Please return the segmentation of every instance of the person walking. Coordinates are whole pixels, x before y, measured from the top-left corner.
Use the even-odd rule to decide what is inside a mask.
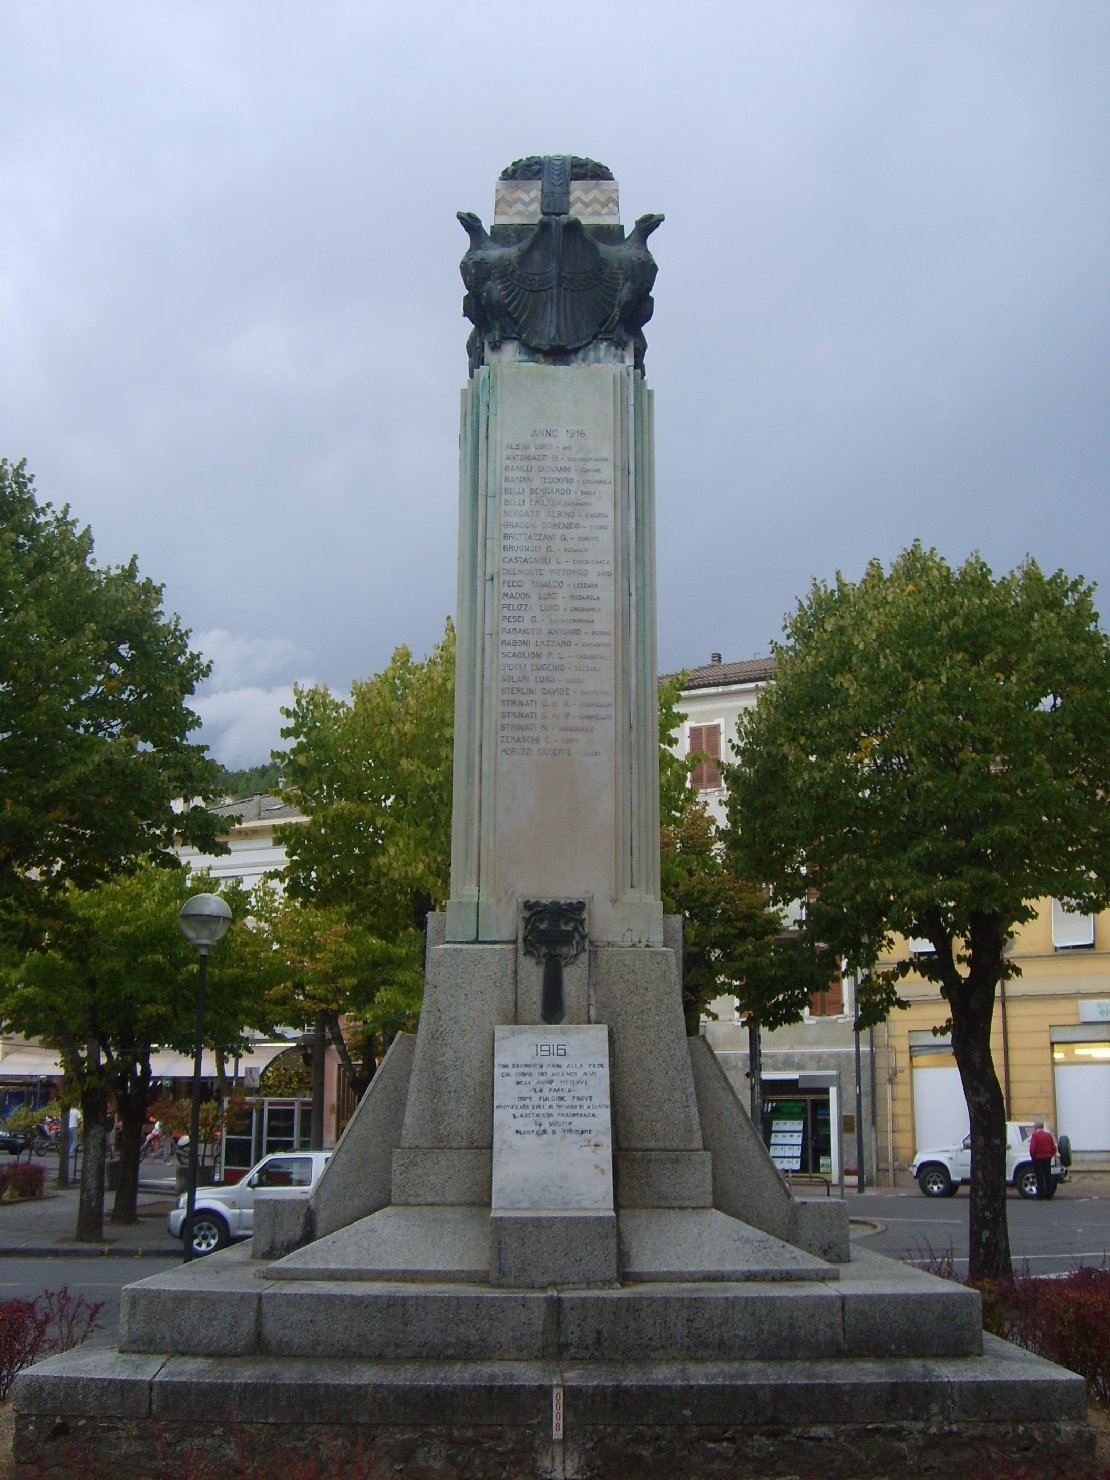
[[[1038,1200],[1048,1200],[1053,1196],[1055,1189],[1051,1174],[1052,1159],[1057,1153],[1057,1145],[1052,1135],[1045,1127],[1043,1120],[1036,1120],[1029,1142],[1029,1152],[1036,1180]]]

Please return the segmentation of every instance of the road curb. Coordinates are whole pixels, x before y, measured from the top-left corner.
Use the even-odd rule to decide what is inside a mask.
[[[0,1258],[49,1258],[61,1256],[92,1259],[101,1258],[180,1258],[184,1255],[180,1245],[129,1246],[60,1243],[51,1245],[31,1246],[0,1246]]]
[[[850,1236],[863,1237],[887,1231],[887,1225],[877,1219],[861,1217],[849,1217],[849,1230]]]

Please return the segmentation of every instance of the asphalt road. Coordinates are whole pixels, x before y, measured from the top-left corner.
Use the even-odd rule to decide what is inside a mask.
[[[1087,1195],[1065,1184],[1048,1203],[1022,1199],[1011,1191],[1007,1196],[1007,1212],[1014,1271],[1039,1275],[1069,1272],[1079,1265],[1110,1265],[1110,1197]],[[900,1259],[928,1266],[930,1260],[951,1258],[958,1276],[967,1272],[969,1198],[965,1189],[952,1198],[930,1199],[915,1191],[888,1193],[868,1191],[860,1195],[849,1189],[845,1194],[850,1218],[877,1222],[883,1229],[863,1236],[866,1248]]]
[[[65,1285],[71,1294],[80,1294],[90,1302],[103,1302],[99,1329],[90,1340],[96,1345],[114,1345],[118,1336],[120,1291],[123,1286],[180,1265],[182,1258],[93,1258],[62,1256],[12,1258],[5,1260],[0,1280],[0,1300],[15,1298],[32,1300],[45,1290],[56,1291]]]

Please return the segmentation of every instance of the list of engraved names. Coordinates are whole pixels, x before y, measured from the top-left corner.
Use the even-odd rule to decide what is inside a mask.
[[[610,446],[580,425],[534,425],[502,446],[499,624],[500,640],[499,745],[501,755],[578,759],[600,756],[613,723],[612,664],[614,601],[613,528],[613,472]]]

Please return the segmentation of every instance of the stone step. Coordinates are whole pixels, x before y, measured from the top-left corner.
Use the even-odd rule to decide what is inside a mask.
[[[694,1282],[707,1281],[834,1281],[839,1279],[839,1267],[712,1208],[678,1209],[623,1209],[620,1218],[620,1266],[625,1280]]]
[[[84,1346],[49,1359],[19,1376],[15,1390],[16,1450],[62,1466],[78,1444],[108,1480],[159,1472],[160,1447],[203,1449],[217,1463],[244,1445],[257,1462],[289,1449],[326,1456],[330,1465],[370,1453],[391,1472],[436,1471],[449,1451],[454,1475],[482,1480],[502,1474],[578,1476],[586,1480],[681,1480],[727,1472],[734,1480],[800,1473],[845,1478],[966,1474],[1005,1454],[1013,1463],[1061,1455],[1074,1461],[1092,1450],[1083,1379],[991,1337],[981,1357],[665,1362],[457,1362],[434,1360],[382,1363],[361,1358],[187,1357],[130,1356]]]
[[[393,1281],[485,1283],[490,1269],[490,1215],[488,1207],[389,1206],[264,1266],[260,1273],[273,1280]]]
[[[527,1291],[461,1284],[265,1278],[240,1247],[126,1287],[121,1298],[121,1351],[167,1355],[317,1357],[385,1360],[638,1361],[647,1353],[661,1360],[759,1360],[966,1356],[982,1351],[978,1293],[860,1250],[835,1279],[802,1281],[642,1282],[611,1289]]]
[[[483,1207],[392,1206],[371,1215],[265,1266],[263,1273],[272,1280],[375,1280],[487,1282],[490,1269],[490,1213]],[[619,1217],[620,1269],[625,1280],[701,1282],[837,1280],[839,1268],[715,1209],[623,1209]]]

